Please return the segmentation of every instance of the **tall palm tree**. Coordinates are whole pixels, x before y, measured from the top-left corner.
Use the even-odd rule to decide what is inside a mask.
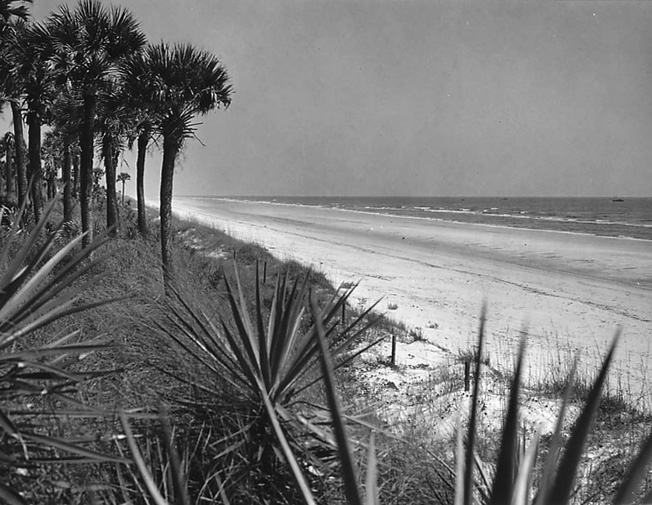
[[[106,206],[107,210],[107,228],[112,229],[111,234],[116,235],[119,223],[116,183],[117,181],[116,168],[120,154],[124,149],[128,138],[136,124],[137,118],[136,114],[129,106],[126,94],[120,83],[116,80],[98,108],[98,128],[101,156],[104,160],[104,164],[106,176],[107,194]]]
[[[149,117],[145,116],[139,123],[137,127],[138,134],[137,139],[136,181],[137,212],[138,216],[138,228],[141,236],[146,237],[148,229],[147,225],[146,208],[145,204],[144,185],[145,162],[148,144],[152,136],[153,128],[152,123]]]
[[[80,97],[75,94],[72,90],[66,90],[66,92],[60,93],[53,105],[53,119],[52,123],[53,129],[60,141],[62,151],[62,158],[61,162],[62,170],[63,194],[63,204],[64,222],[72,221],[73,194],[75,196],[75,181],[73,178],[73,166],[78,148],[78,144],[77,140],[79,129],[79,118],[78,114]]]
[[[56,197],[56,189],[55,182],[59,167],[62,166],[63,156],[62,141],[59,130],[52,129],[45,133],[41,147],[41,152],[43,167],[44,179],[47,183],[47,198],[50,199]]]
[[[117,177],[117,181],[122,183],[122,204],[124,207],[125,201],[125,185],[126,181],[131,179],[130,174],[129,174],[125,172],[121,172]]]
[[[146,39],[135,17],[126,9],[119,7],[106,8],[99,0],[81,0],[73,11],[65,5],[60,7],[58,12],[52,15],[49,22],[56,52],[54,64],[66,78],[67,83],[80,91],[82,101],[79,134],[79,142],[81,150],[80,167],[80,194],[82,230],[87,233],[83,243],[84,247],[90,245],[92,232],[90,207],[92,198],[93,167],[95,124],[98,104],[106,85],[112,81],[118,64],[123,58],[140,50],[146,44]]]
[[[10,75],[11,65],[7,60],[6,52],[8,43],[7,38],[13,34],[17,26],[21,26],[30,18],[29,5],[33,0],[0,0],[0,94],[10,103],[14,125],[14,150],[12,157],[15,163],[17,176],[19,205],[23,202],[27,194],[26,159],[24,145],[23,126],[19,94]]]
[[[155,126],[163,137],[163,153],[160,194],[161,244],[164,279],[167,285],[172,280],[171,247],[171,219],[174,169],[178,154],[184,145],[186,139],[193,136],[197,126],[194,120],[197,115],[202,115],[221,106],[228,107],[231,102],[232,89],[227,72],[217,57],[209,52],[200,50],[189,44],[170,44],[163,42],[148,46],[141,58],[128,58],[123,67],[126,80],[133,81],[141,80],[143,88],[142,96],[143,102],[152,113]]]
[[[47,25],[40,23],[27,24],[22,30],[15,30],[13,36],[8,37],[9,44],[6,54],[7,59],[11,66],[11,72],[12,76],[25,98],[29,145],[29,170],[32,183],[32,199],[35,221],[40,221],[41,211],[43,205],[42,184],[43,178],[41,156],[41,130],[56,95],[54,84],[54,74],[49,60],[51,55],[51,40]]]
[[[23,2],[0,0],[0,93],[4,102],[9,102],[12,113],[14,132],[14,158],[16,171],[18,191],[18,204],[22,205],[27,198],[26,151],[24,136],[24,128],[22,116],[22,97],[20,87],[16,81],[16,75],[9,57],[11,46],[10,39],[14,38],[17,32],[22,31],[25,27],[29,14]]]
[[[134,82],[124,81],[125,89],[125,93],[129,98],[129,105],[136,116],[136,122],[128,138],[128,147],[132,150],[135,141],[137,148],[136,171],[136,184],[137,216],[139,233],[144,237],[147,235],[147,222],[144,189],[144,182],[146,155],[149,143],[154,134],[153,119],[151,112],[147,110],[142,101],[142,95],[141,82],[137,80]]]

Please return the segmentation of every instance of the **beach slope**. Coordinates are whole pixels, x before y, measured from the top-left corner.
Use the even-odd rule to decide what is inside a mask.
[[[591,374],[619,327],[623,329],[611,382],[636,399],[645,394],[648,372],[651,368],[650,343],[652,327],[652,242],[648,241],[451,222],[313,207],[207,198],[174,198],[175,215],[214,226],[237,238],[258,243],[279,257],[294,259],[324,272],[335,284],[360,281],[356,300],[362,307],[381,298],[380,310],[422,333],[426,340],[454,353],[470,349],[475,340],[482,303],[487,303],[488,313],[487,333],[489,355],[496,366],[510,366],[522,328],[528,331],[529,376],[534,380],[543,379],[561,361],[569,362],[574,354],[580,353],[580,368]]]

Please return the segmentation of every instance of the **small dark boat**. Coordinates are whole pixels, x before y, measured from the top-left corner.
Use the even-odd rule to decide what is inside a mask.
[[[611,200],[613,201],[611,202],[624,202],[624,200],[620,198],[616,198]]]

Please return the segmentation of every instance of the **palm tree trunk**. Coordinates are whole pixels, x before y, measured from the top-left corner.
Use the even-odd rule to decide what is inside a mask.
[[[116,181],[114,147],[113,138],[109,135],[103,136],[103,153],[105,165],[105,171],[107,190],[107,199],[106,203],[107,211],[107,229],[111,229],[110,234],[116,237],[118,229],[118,211],[117,204]]]
[[[82,232],[86,234],[82,240],[82,247],[84,248],[90,245],[92,241],[92,219],[91,210],[93,183],[93,158],[94,152],[93,147],[94,125],[97,100],[95,93],[91,91],[84,94],[82,110],[82,117],[80,125],[79,140],[81,150],[80,163],[80,202],[81,212]]]
[[[48,200],[55,198],[57,190],[56,185],[56,173],[53,169],[53,171],[49,172],[47,178],[47,196]]]
[[[9,206],[13,206],[17,205],[17,201],[15,192],[14,167],[13,143],[11,140],[11,134],[7,134],[5,137],[6,155],[5,169],[7,202]]]
[[[78,198],[79,194],[79,166],[80,162],[79,155],[76,151],[72,157],[73,172],[72,175],[72,194],[73,198]]]
[[[41,162],[41,121],[39,116],[33,112],[28,115],[29,156],[29,164],[33,209],[36,224],[40,221],[43,202],[43,197],[42,184],[43,178]]]
[[[62,177],[64,186],[63,191],[63,202],[64,222],[72,221],[72,198],[71,175],[71,167],[72,163],[70,145],[69,141],[66,139],[64,142],[63,156]]]
[[[144,183],[144,176],[146,152],[150,134],[150,128],[145,128],[138,137],[138,148],[136,170],[137,201],[138,215],[138,226],[141,236],[145,237],[147,234],[147,224],[145,208]]]
[[[15,154],[15,161],[18,190],[18,202],[19,206],[23,205],[27,198],[28,186],[26,168],[26,159],[24,135],[24,131],[20,106],[16,101],[11,100],[11,105],[14,130]]]
[[[163,274],[166,292],[173,280],[171,249],[171,218],[173,187],[173,179],[175,162],[178,151],[178,147],[179,143],[164,134],[163,147],[163,154],[160,191],[160,216],[161,238],[161,247]]]

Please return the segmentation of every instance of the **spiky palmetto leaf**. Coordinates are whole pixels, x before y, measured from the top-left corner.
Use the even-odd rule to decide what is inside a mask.
[[[473,394],[466,448],[462,445],[461,428],[458,428],[456,505],[474,504],[476,492],[482,503],[525,505],[531,503],[535,505],[564,505],[571,503],[574,482],[580,466],[580,462],[585,452],[585,444],[595,418],[606,378],[619,336],[617,333],[574,426],[561,456],[563,443],[562,427],[570,400],[576,366],[572,370],[557,420],[557,425],[549,446],[537,487],[533,488],[539,442],[539,432],[535,433],[526,451],[517,456],[518,410],[518,395],[522,372],[523,344],[519,351],[516,369],[513,379],[510,400],[504,423],[504,431],[499,451],[499,457],[494,477],[491,496],[487,497],[476,487],[472,472],[467,471],[475,453],[476,412],[477,406],[478,374]],[[652,457],[652,435],[643,445],[640,453],[630,467],[615,499],[615,504],[632,503],[645,469]],[[483,340],[482,323],[479,338],[479,349]],[[479,352],[476,361],[476,375],[481,359]]]
[[[56,199],[45,210],[43,217],[29,234],[20,228],[20,212],[13,225],[4,235],[0,251],[0,435],[0,468],[4,471],[17,468],[29,469],[37,464],[46,463],[124,462],[126,459],[99,453],[80,439],[74,440],[48,434],[48,419],[57,418],[107,416],[106,412],[99,409],[87,407],[73,397],[77,386],[85,381],[108,373],[100,370],[80,371],[73,365],[88,354],[107,348],[109,344],[104,340],[80,341],[76,331],[52,341],[44,341],[32,347],[24,345],[23,340],[56,319],[88,309],[107,302],[103,301],[82,305],[76,301],[89,284],[77,282],[102,258],[90,262],[87,255],[105,243],[101,237],[86,251],[74,253],[79,240],[74,240],[57,251],[55,247],[56,226],[48,237],[42,233],[55,205]],[[0,496],[11,496],[6,486],[0,489]]]
[[[313,300],[311,307],[311,315],[314,323],[311,338],[317,346],[317,357],[326,388],[327,397],[343,473],[343,481],[347,487],[347,495],[351,504],[378,505],[378,497],[376,459],[373,433],[370,440],[367,465],[366,498],[362,501],[357,491],[357,473],[347,434],[344,427],[346,417],[341,407],[335,391],[334,366],[328,341],[330,339],[322,321],[323,316],[328,315],[329,311],[319,308]],[[178,464],[173,464],[174,455],[178,459],[170,428],[164,429],[167,444],[162,456],[171,460],[162,471],[154,472],[147,464],[142,456],[138,443],[126,420],[123,415],[122,421],[128,443],[136,465],[136,470],[126,478],[135,485],[131,486],[123,485],[123,488],[132,487],[138,488],[145,503],[164,505],[174,502],[173,496],[184,496],[176,502],[186,504],[191,503],[187,493],[171,492],[173,487],[168,483],[173,482],[175,489],[188,489],[188,473]],[[288,411],[275,404],[261,373],[252,374],[260,404],[278,444],[298,488],[300,498],[308,505],[316,505],[317,501],[309,484],[302,463],[302,454],[288,437],[288,432],[285,426],[289,418]],[[221,483],[214,498],[227,505],[229,501]],[[256,314],[259,330],[264,330],[259,305]],[[283,316],[289,312],[281,308],[276,313],[282,321],[289,321]],[[282,293],[293,293],[299,284],[295,282],[288,292],[281,288]],[[288,300],[290,306],[296,305],[296,298],[290,296]],[[190,347],[183,345],[185,350],[194,354]],[[252,324],[248,318],[244,325],[248,327]],[[269,327],[274,327],[274,320],[269,320]],[[192,503],[201,503],[202,498],[197,498]],[[219,481],[219,476],[215,474],[210,477]],[[244,300],[232,300],[235,304]],[[209,366],[209,360],[203,364]],[[229,296],[235,297],[232,291]],[[168,419],[162,416],[161,421]],[[160,458],[160,455],[150,459]],[[130,499],[125,495],[125,501]]]
[[[318,365],[318,344],[316,340],[317,329],[314,323],[302,331],[301,325],[304,320],[304,305],[309,289],[308,280],[290,282],[288,274],[278,276],[266,325],[261,296],[260,277],[256,276],[256,292],[255,323],[251,321],[243,290],[236,268],[236,289],[226,280],[226,291],[234,328],[222,318],[219,328],[204,314],[192,308],[179,296],[180,301],[185,311],[173,306],[172,310],[176,317],[172,321],[183,334],[168,332],[173,339],[196,358],[216,372],[222,369],[229,372],[231,384],[244,389],[245,395],[254,401],[258,401],[260,395],[258,381],[262,383],[273,405],[288,405],[298,393],[320,380],[319,376],[302,383],[307,373]],[[364,321],[376,305],[371,306],[349,324],[342,328],[338,319],[342,306],[346,304],[355,287],[340,292],[328,300],[320,314],[326,328],[326,336],[330,342],[330,351],[338,362],[338,367],[348,363],[358,355],[379,342],[375,341],[352,354],[342,357],[352,343],[375,323],[374,317]]]
[[[486,306],[483,306],[478,334],[478,346],[476,354],[474,375],[475,381],[471,401],[471,405],[467,430],[466,449],[462,449],[461,427],[458,425],[458,441],[456,455],[456,488],[455,505],[471,505],[473,500],[474,486],[475,448],[475,443],[477,432],[477,406],[479,401],[480,389],[480,376],[482,361],[482,357],[484,342],[484,332],[486,313]]]
[[[603,363],[602,367],[590,391],[586,402],[574,426],[569,440],[566,445],[563,458],[561,459],[556,471],[556,476],[547,495],[548,502],[564,504],[570,501],[574,483],[587,438],[594,421],[602,395],[602,391],[619,337],[619,332],[615,337]]]
[[[260,277],[256,278],[255,305],[251,316],[237,272],[235,289],[227,280],[226,295],[230,310],[229,317],[216,324],[200,310],[187,303],[182,295],[177,295],[178,303],[166,309],[174,326],[166,325],[160,326],[191,359],[202,365],[214,379],[216,386],[211,386],[210,381],[185,379],[206,401],[221,405],[228,402],[223,408],[239,409],[242,421],[232,434],[224,433],[229,442],[224,444],[219,456],[228,458],[248,444],[263,439],[280,455],[285,443],[300,455],[299,459],[317,466],[326,464],[325,460],[316,459],[310,448],[333,454],[334,448],[330,431],[321,427],[321,416],[317,423],[308,419],[312,408],[303,403],[295,404],[299,393],[320,379],[318,330],[315,321],[323,319],[329,348],[338,366],[347,363],[361,351],[349,354],[345,352],[373,323],[373,319],[366,321],[371,308],[351,323],[343,326],[338,322],[341,309],[350,297],[352,289],[340,291],[325,302],[319,313],[312,318],[304,311],[309,289],[308,280],[291,282],[287,274],[278,276],[269,310],[264,308]],[[276,419],[285,434],[282,438],[277,431]],[[185,401],[185,405],[195,408],[191,402]],[[304,435],[309,434],[309,443]]]
[[[317,340],[319,345],[321,366],[323,375],[325,379],[326,390],[335,434],[339,450],[341,468],[344,479],[345,492],[349,505],[362,505],[363,503],[357,485],[357,473],[354,460],[349,445],[349,440],[346,433],[339,403],[334,386],[333,365],[326,341],[326,337],[318,307],[313,303],[313,314],[317,331]]]
[[[140,498],[147,503],[152,503],[156,505],[168,505],[169,501],[163,495],[144,459],[142,455],[128,421],[124,413],[121,413],[120,418],[126,437],[132,457],[135,463],[137,470],[137,475],[134,475],[133,481],[138,482],[141,478],[145,486],[139,490]],[[176,480],[181,480],[180,469],[169,469],[170,477]],[[189,505],[189,501],[185,499],[182,502],[181,498],[179,502],[185,505]],[[128,495],[125,496],[126,501],[130,501]],[[124,491],[126,486],[122,486]]]
[[[519,418],[518,413],[520,386],[525,345],[525,339],[523,339],[520,346],[514,376],[512,381],[508,409],[505,417],[505,421],[493,486],[491,492],[490,505],[498,505],[512,502],[518,468],[518,448]]]
[[[74,301],[80,293],[95,281],[90,281],[74,289],[67,289],[93,266],[91,262],[84,263],[89,254],[85,251],[79,252],[70,261],[66,257],[73,252],[82,237],[75,238],[41,265],[55,245],[55,234],[40,242],[41,233],[56,202],[52,201],[44,213],[44,217],[24,241],[14,258],[10,260],[9,253],[18,239],[18,230],[19,220],[15,221],[13,229],[0,252],[0,265],[4,266],[0,283],[0,351],[24,335],[37,329],[60,317],[85,309],[74,305]],[[100,237],[92,246],[89,252],[96,250],[104,243],[104,237]]]

